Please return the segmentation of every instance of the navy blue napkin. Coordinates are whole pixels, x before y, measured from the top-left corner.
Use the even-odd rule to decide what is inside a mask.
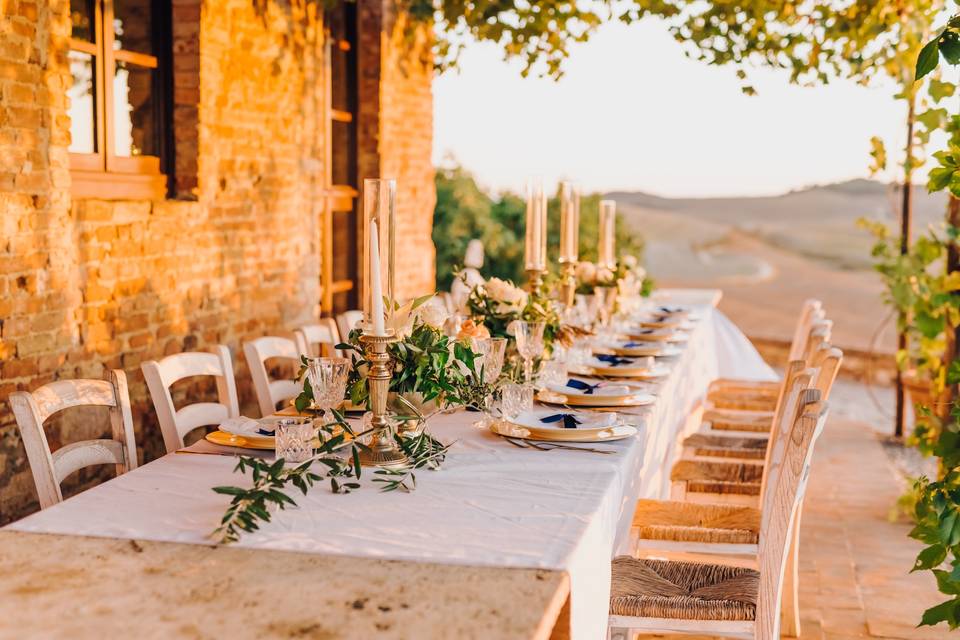
[[[258,428],[257,433],[261,435],[268,436],[274,436],[276,431],[272,430],[267,430],[262,428]]]
[[[576,429],[582,422],[572,414],[562,413],[552,415],[541,418],[541,423],[554,423],[562,420],[564,429]]]
[[[593,394],[596,389],[600,387],[602,383],[590,384],[577,379],[569,379],[566,384],[567,387],[582,391],[586,394],[589,395]]]
[[[626,358],[622,358],[618,356],[606,354],[601,354],[596,356],[597,360],[601,361],[614,367],[626,364],[630,364],[634,361]]]

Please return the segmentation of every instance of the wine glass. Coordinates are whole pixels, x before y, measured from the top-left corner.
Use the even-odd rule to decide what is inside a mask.
[[[545,322],[532,322],[522,321],[514,321],[514,335],[519,353],[524,361],[524,373],[526,382],[532,382],[533,376],[533,360],[544,352],[544,336]]]
[[[335,357],[320,357],[308,361],[307,376],[310,383],[314,398],[314,403],[324,415],[329,410],[339,405],[344,399],[350,368],[350,362],[347,358]]]
[[[499,378],[502,371],[505,357],[506,347],[508,342],[506,338],[498,337],[489,339],[489,348],[483,362],[484,378],[484,382],[488,384],[495,384]]]

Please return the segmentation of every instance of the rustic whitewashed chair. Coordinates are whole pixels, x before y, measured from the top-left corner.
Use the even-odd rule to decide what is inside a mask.
[[[299,368],[300,355],[305,352],[294,339],[272,336],[265,336],[245,343],[243,347],[246,360],[250,371],[262,418],[274,414],[277,410],[277,404],[296,397],[301,391],[301,385],[291,379],[281,379],[271,380],[267,367],[267,361],[273,359],[291,360],[295,369]]]
[[[302,354],[311,357],[327,356],[332,357],[342,357],[342,351],[335,348],[341,342],[341,338],[336,321],[331,318],[321,318],[318,323],[303,326],[295,332],[295,339]]]
[[[790,345],[787,363],[801,358],[806,346],[806,342],[811,328],[816,321],[826,319],[820,300],[808,299],[803,304]],[[763,381],[722,378],[712,381],[707,394],[716,396],[733,394],[733,395],[745,393],[779,395],[780,381]]]
[[[340,337],[343,342],[348,339],[350,331],[357,327],[363,319],[363,312],[359,310],[349,310],[337,315],[336,321]]]
[[[700,431],[686,438],[683,442],[683,452],[680,458],[687,459],[710,457],[763,459],[767,439],[783,405],[785,385],[778,399],[773,418],[767,421],[753,418],[748,420],[738,419],[734,416],[715,415],[711,417],[711,421],[704,422]],[[791,362],[784,378],[785,382],[808,366],[818,371],[817,386],[827,399],[835,381],[842,358],[842,352],[824,341],[808,363],[801,360]]]
[[[700,458],[695,462],[680,462],[671,473],[675,479],[683,472],[690,481],[682,483],[674,482],[674,502],[643,500],[637,502],[631,535],[638,555],[701,560],[718,554],[724,556],[723,564],[741,565],[746,561],[748,567],[755,557],[760,515],[759,508],[770,485],[770,478],[782,459],[784,430],[794,417],[798,390],[812,384],[822,400],[827,400],[842,361],[841,350],[823,345],[815,361],[815,368],[796,372],[801,361],[794,362],[787,374],[792,390],[784,401],[785,409],[778,412],[778,426],[771,431],[769,441],[757,439],[764,447],[745,447],[749,452],[764,451],[764,463],[761,467],[753,466],[752,454],[741,461],[727,457],[715,464]],[[799,551],[800,517],[799,513],[788,558],[783,625],[788,635],[799,636],[798,555]],[[758,471],[761,475],[759,486],[754,482]],[[682,471],[684,464],[693,466]],[[677,491],[678,485],[686,490]]]
[[[612,583],[610,603],[610,636],[615,640],[627,640],[630,629],[649,633],[690,633],[762,640],[773,640],[780,637],[783,591],[788,552],[798,520],[799,506],[803,498],[815,444],[822,430],[826,414],[826,403],[819,402],[819,390],[807,389],[803,392],[797,415],[785,439],[781,463],[771,471],[769,490],[765,493],[760,519],[757,552],[757,569],[729,565],[622,557],[615,558],[612,564]]]
[[[778,434],[783,434],[775,427],[762,435],[769,440],[764,447],[764,460],[750,459],[738,459],[734,456],[717,459],[716,452],[711,456],[698,455],[691,459],[680,459],[671,470],[671,497],[675,500],[703,503],[725,503],[755,506],[760,499],[763,488],[763,478],[771,456],[779,445]],[[822,399],[828,398],[842,360],[842,351],[827,347],[815,368],[805,370],[796,378],[808,379],[810,386],[819,390]],[[742,449],[749,447],[744,442],[746,434],[737,434],[741,441],[735,444]],[[790,417],[781,411],[777,414],[781,426],[785,417]],[[719,448],[723,445],[722,441],[715,440],[709,444]],[[789,404],[785,402],[785,406],[789,413]]]
[[[137,456],[126,376],[122,370],[111,370],[109,380],[61,380],[44,385],[32,392],[14,392],[9,398],[21,435],[35,482],[41,509],[46,508],[63,500],[60,484],[71,473],[85,467],[100,464],[114,464],[118,475],[137,468]],[[51,453],[43,426],[45,421],[53,414],[78,406],[108,406],[113,438],[81,441],[65,445]]]
[[[172,453],[184,446],[184,436],[195,428],[218,425],[227,419],[239,416],[238,399],[230,351],[226,346],[216,345],[213,353],[189,352],[171,355],[159,361],[145,361],[141,366],[157,415],[167,452]],[[179,380],[195,376],[215,376],[219,402],[204,402],[189,404],[176,410],[169,387]]]
[[[730,423],[749,424],[755,425],[752,430],[764,431],[768,429],[781,393],[783,381],[781,379],[775,393],[764,392],[758,393],[743,391],[735,393],[709,395],[703,417],[704,423],[715,423],[722,425]],[[821,344],[830,340],[832,331],[832,320],[818,319],[809,329],[806,339],[802,341],[802,349],[796,360],[803,360],[810,366]],[[719,425],[717,428],[730,428]]]

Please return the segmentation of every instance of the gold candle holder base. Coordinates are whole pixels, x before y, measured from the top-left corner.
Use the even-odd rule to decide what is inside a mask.
[[[544,280],[543,278],[544,270],[536,269],[526,269],[527,279],[527,286],[530,293],[535,293],[543,286]]]
[[[391,358],[388,349],[389,344],[398,341],[394,335],[380,336],[371,335],[364,333],[359,339],[364,348],[365,359],[370,363],[367,378],[372,416],[371,427],[375,429],[367,449],[361,451],[360,458],[362,466],[391,467],[401,467],[409,464],[409,459],[399,446],[394,436],[394,432],[387,413],[387,404],[390,381],[392,377]]]

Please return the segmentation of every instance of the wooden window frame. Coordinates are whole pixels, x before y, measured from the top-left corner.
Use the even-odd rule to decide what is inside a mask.
[[[168,179],[162,168],[161,157],[168,146],[167,139],[160,135],[161,156],[117,156],[114,148],[113,83],[117,62],[125,62],[145,68],[159,69],[162,63],[168,63],[161,54],[169,48],[165,38],[156,36],[168,25],[155,22],[159,14],[156,2],[151,2],[152,24],[156,47],[154,55],[125,50],[114,50],[113,0],[93,0],[94,14],[94,42],[89,42],[73,38],[69,38],[69,50],[82,52],[92,56],[94,69],[94,119],[96,152],[90,154],[70,153],[71,195],[75,198],[123,199],[164,199],[168,191]],[[157,117],[162,125],[168,112],[169,90],[161,80],[165,90],[154,96]]]

